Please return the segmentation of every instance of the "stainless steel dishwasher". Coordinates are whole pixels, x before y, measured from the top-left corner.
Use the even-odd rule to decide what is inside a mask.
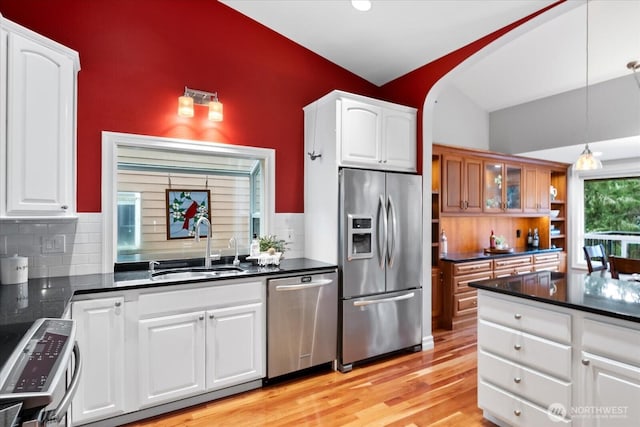
[[[268,301],[267,324],[268,334],[267,349],[267,377],[271,378],[329,362],[335,361],[337,356],[338,285],[336,271],[268,280]]]

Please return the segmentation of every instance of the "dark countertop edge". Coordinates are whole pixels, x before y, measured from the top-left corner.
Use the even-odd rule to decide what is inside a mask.
[[[439,260],[456,263],[463,262],[474,261],[490,259],[508,257],[531,255],[542,253],[563,252],[564,248],[545,248],[547,249],[527,250],[514,250],[514,252],[504,253],[487,253],[483,252],[457,253],[451,253]]]
[[[501,294],[511,296],[517,298],[530,300],[552,305],[600,315],[634,322],[635,323],[640,323],[640,317],[638,317],[614,311],[600,309],[586,305],[580,305],[572,303],[555,300],[547,299],[531,295],[513,292],[506,290],[488,286],[486,286],[471,282],[467,286],[482,290]]]

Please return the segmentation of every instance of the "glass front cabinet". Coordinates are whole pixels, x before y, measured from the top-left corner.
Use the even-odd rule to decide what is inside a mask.
[[[484,161],[484,194],[483,212],[522,212],[522,185],[523,179],[522,166],[492,161]]]

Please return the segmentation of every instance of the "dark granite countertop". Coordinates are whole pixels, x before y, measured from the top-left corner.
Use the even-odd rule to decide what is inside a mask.
[[[174,286],[175,282],[165,281],[148,283],[149,273],[146,269],[113,273],[30,279],[25,283],[14,285],[0,285],[0,370],[24,334],[36,319],[48,317],[57,318],[61,317],[74,295],[101,293],[153,287]],[[262,267],[248,263],[240,264],[244,271],[222,275],[218,277],[208,277],[205,281],[236,279],[248,277],[303,273],[318,270],[336,268],[338,266],[303,258],[283,259],[278,266]],[[181,283],[192,283],[200,280],[183,280]]]
[[[592,275],[575,273],[570,274],[542,271],[514,276],[471,282],[469,286],[480,289],[578,310],[640,323],[640,282],[633,280],[618,280],[597,274]]]
[[[540,249],[514,248],[513,252],[503,253],[487,253],[483,251],[475,252],[452,253],[448,253],[440,260],[454,262],[464,262],[498,258],[507,257],[538,254],[540,253],[559,252],[564,250],[561,248],[556,248]]]

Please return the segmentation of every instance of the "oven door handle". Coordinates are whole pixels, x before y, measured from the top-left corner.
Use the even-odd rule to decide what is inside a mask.
[[[54,410],[50,411],[46,419],[48,421],[54,421],[59,423],[66,414],[72,399],[79,385],[79,380],[82,367],[82,363],[79,348],[76,341],[73,348],[74,359],[75,357],[73,376],[65,394],[60,402],[59,406]]]

